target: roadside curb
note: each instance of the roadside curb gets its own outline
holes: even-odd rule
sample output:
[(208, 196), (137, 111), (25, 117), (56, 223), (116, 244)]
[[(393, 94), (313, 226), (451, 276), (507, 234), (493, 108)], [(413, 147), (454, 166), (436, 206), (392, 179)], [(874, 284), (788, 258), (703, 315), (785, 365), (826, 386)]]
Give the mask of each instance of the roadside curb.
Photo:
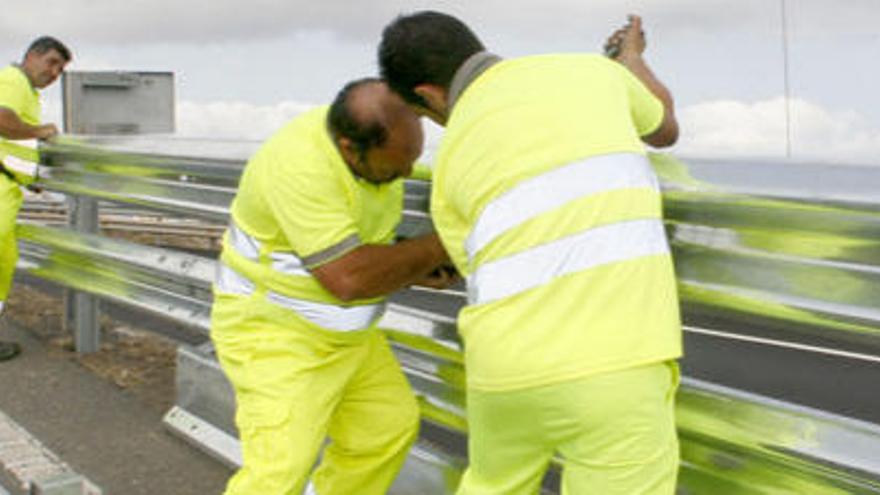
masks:
[(0, 486), (9, 491), (9, 495), (102, 495), (102, 490), (85, 478), (74, 471), (20, 426), (0, 411)]

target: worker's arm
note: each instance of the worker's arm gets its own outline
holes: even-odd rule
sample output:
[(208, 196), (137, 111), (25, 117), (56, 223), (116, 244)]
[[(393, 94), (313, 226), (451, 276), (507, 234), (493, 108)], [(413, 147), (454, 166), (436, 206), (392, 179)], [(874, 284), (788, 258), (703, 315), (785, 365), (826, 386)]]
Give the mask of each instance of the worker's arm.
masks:
[(21, 120), (17, 113), (8, 108), (0, 106), (0, 137), (11, 140), (34, 139), (48, 139), (58, 134), (57, 127), (53, 124), (36, 125), (36, 126), (28, 124)]
[(675, 115), (673, 98), (669, 90), (654, 74), (644, 59), (643, 54), (646, 47), (646, 43), (640, 16), (630, 15), (628, 24), (614, 33), (605, 44), (606, 52), (610, 52), (612, 57), (624, 66), (642, 82), (663, 104), (664, 113), (662, 122), (656, 130), (642, 137), (643, 141), (655, 147), (664, 147), (673, 145), (678, 140), (679, 128)]
[(343, 301), (348, 301), (387, 295), (399, 289), (420, 281), (441, 265), (450, 261), (437, 235), (431, 234), (390, 245), (362, 245), (342, 256), (312, 269), (312, 273), (327, 290)]
[[(388, 245), (377, 242), (362, 242), (359, 230), (359, 216), (365, 214), (360, 208), (355, 208), (345, 199), (349, 194), (344, 183), (336, 177), (332, 166), (296, 166), (294, 159), (284, 156), (279, 159), (280, 164), (292, 160), (289, 166), (280, 167), (271, 174), (258, 175), (257, 180), (263, 181), (260, 188), (261, 200), (268, 204), (271, 212), (288, 241), (293, 252), (298, 253), (306, 267), (322, 286), (339, 299), (346, 301), (383, 296), (418, 281), (442, 264), (448, 261), (448, 257), (436, 233)], [(393, 211), (384, 211), (390, 217), (375, 220), (390, 230), (398, 219)], [(404, 200), (400, 191), (391, 195), (395, 202)], [(402, 188), (402, 184), (384, 186)]]

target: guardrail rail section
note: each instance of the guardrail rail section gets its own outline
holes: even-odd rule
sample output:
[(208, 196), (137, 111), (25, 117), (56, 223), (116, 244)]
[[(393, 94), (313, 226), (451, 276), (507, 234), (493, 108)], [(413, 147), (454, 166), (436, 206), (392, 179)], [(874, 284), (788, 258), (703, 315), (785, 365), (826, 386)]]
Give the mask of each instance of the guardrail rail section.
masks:
[[(880, 169), (762, 162), (727, 163), (692, 159), (685, 164), (668, 155), (651, 156), (663, 184), (668, 233), (675, 256), (688, 335), (728, 335), (758, 344), (793, 346), (861, 356), (858, 366), (876, 366), (880, 359), (880, 200)], [(751, 493), (835, 494), (880, 493), (880, 425), (867, 421), (686, 377), (678, 395), (677, 411), (682, 453), (680, 494)], [(234, 399), (207, 339), (214, 260), (198, 253), (161, 248), (44, 224), (37, 218), (18, 225), (21, 252), (20, 269), (70, 288), (148, 311), (204, 332), (205, 344), (179, 347), (176, 404), (165, 417), (169, 429), (232, 467), (241, 462), (233, 421)], [(77, 137), (43, 145), (42, 160), (52, 173), (43, 183), (48, 190), (112, 202), (116, 209), (152, 210), (198, 219), (192, 228), (215, 231), (228, 220), (228, 210), (242, 166), (255, 144), (167, 139)], [(421, 402), (423, 432), (391, 493), (452, 493), (466, 461), (465, 377), (454, 317), (464, 302), (463, 289), (439, 291), (411, 290), (395, 295), (381, 324)], [(430, 183), (408, 180), (402, 236), (430, 229), (427, 206)], [(545, 493), (558, 493), (558, 463), (544, 482)], [(852, 390), (853, 394), (877, 394), (874, 390)]]

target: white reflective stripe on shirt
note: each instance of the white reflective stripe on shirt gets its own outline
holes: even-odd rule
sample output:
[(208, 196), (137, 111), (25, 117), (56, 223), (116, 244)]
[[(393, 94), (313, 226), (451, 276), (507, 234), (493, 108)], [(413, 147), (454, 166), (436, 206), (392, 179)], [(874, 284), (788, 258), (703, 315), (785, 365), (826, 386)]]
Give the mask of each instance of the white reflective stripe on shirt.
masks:
[[(229, 227), (229, 239), (232, 246), (239, 254), (248, 259), (254, 261), (258, 261), (262, 243), (245, 232), (232, 220)], [(311, 276), (311, 274), (304, 266), (301, 259), (292, 252), (282, 251), (275, 251), (268, 254), (272, 261), (271, 265), (274, 270), (287, 275), (306, 276)]]
[[(323, 328), (338, 331), (354, 331), (368, 329), (385, 311), (385, 303), (355, 306), (341, 306), (298, 299), (270, 291), (266, 295), (267, 301), (294, 311), (303, 318)], [(215, 281), (217, 290), (221, 292), (246, 296), (255, 293), (255, 283), (223, 263), (219, 261)], [(238, 227), (233, 220), (229, 228), (229, 243), (241, 255), (253, 261), (259, 261), (261, 243)], [(269, 254), (272, 269), (282, 274), (312, 277), (311, 273), (304, 267), (301, 259), (291, 252), (276, 251)]]
[(249, 295), (253, 293), (255, 289), (255, 285), (249, 280), (222, 262), (218, 262), (215, 277), (215, 284), (218, 291), (226, 293), (242, 295)]
[[(266, 294), (266, 299), (270, 302), (293, 311), (305, 319), (323, 328), (338, 331), (354, 331), (367, 329), (379, 318), (383, 315), (386, 306), (384, 302), (378, 304), (346, 307), (330, 304), (307, 301), (286, 296), (271, 291)], [(254, 293), (255, 285), (245, 277), (223, 263), (219, 261), (215, 283), (218, 291), (229, 294), (248, 296)]]
[(266, 296), (268, 301), (292, 310), (302, 317), (323, 328), (342, 332), (362, 330), (369, 328), (375, 321), (383, 315), (386, 306), (385, 302), (377, 304), (345, 307), (331, 304), (307, 301), (286, 296), (273, 292), (268, 292)]
[(468, 299), (470, 304), (483, 304), (509, 297), (546, 284), (559, 277), (602, 265), (658, 254), (667, 254), (669, 250), (662, 222), (658, 219), (644, 219), (623, 222), (597, 227), (484, 264), (468, 277)]
[(465, 249), (471, 262), (481, 250), (503, 233), (533, 218), (578, 199), (596, 194), (620, 189), (645, 188), (659, 190), (657, 180), (646, 157), (635, 153), (619, 153), (594, 157), (566, 165), (521, 182), (492, 201), (484, 208), (465, 242)]
[(261, 246), (259, 241), (258, 241), (238, 227), (233, 218), (228, 228), (229, 236), (229, 241), (231, 245), (241, 256), (254, 261), (258, 261)]
[(3, 164), (7, 169), (29, 177), (36, 177), (38, 169), (38, 164), (27, 160), (22, 159), (12, 155), (7, 155), (3, 157)]
[(312, 276), (310, 272), (304, 267), (302, 261), (295, 254), (288, 252), (273, 252), (269, 255), (272, 260), (272, 268), (277, 271), (287, 275)]

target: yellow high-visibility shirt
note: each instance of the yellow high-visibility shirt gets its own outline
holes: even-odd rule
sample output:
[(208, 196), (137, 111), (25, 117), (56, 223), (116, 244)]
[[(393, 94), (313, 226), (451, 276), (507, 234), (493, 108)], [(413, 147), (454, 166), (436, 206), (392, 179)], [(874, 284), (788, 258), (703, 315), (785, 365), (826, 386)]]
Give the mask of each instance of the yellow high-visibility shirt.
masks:
[[(10, 65), (0, 70), (0, 106), (11, 110), (25, 123), (31, 125), (40, 125), (41, 103), (39, 94), (32, 86), (24, 72), (18, 66)], [(6, 169), (12, 172), (20, 183), (28, 183), (33, 181), (33, 177), (18, 172), (12, 169)], [(0, 149), (0, 162), (5, 155)], [(12, 181), (6, 181), (11, 184), (6, 187), (13, 187)], [(2, 176), (1, 181), (7, 178)]]
[(11, 65), (0, 70), (0, 107), (5, 107), (15, 112), (21, 120), (30, 125), (40, 125), (41, 104), (38, 92), (32, 86), (24, 73), (19, 67)]
[(663, 104), (623, 66), (602, 56), (569, 54), (526, 57), (497, 63), (473, 80), (454, 105), (437, 155), (431, 204), (433, 221), (458, 270), (468, 278), (469, 303), (459, 315), (459, 329), (465, 344), (468, 387), (480, 390), (507, 390), (553, 383), (589, 375), (678, 357), (681, 353), (681, 331), (673, 265), (663, 230), (660, 191), (639, 137), (655, 131), (663, 120)]
[[(222, 261), (257, 285), (257, 291), (271, 291), (290, 298), (348, 306), (377, 302), (383, 298), (344, 303), (327, 291), (307, 270), (339, 257), (363, 244), (390, 244), (402, 214), (403, 180), (377, 185), (355, 177), (348, 168), (331, 139), (326, 126), (328, 107), (324, 106), (301, 115), (280, 130), (261, 147), (246, 165), (231, 210), (232, 222), (258, 245), (256, 259), (250, 259), (234, 248), (228, 234), (224, 241)], [(297, 263), (299, 268), (289, 268)]]

